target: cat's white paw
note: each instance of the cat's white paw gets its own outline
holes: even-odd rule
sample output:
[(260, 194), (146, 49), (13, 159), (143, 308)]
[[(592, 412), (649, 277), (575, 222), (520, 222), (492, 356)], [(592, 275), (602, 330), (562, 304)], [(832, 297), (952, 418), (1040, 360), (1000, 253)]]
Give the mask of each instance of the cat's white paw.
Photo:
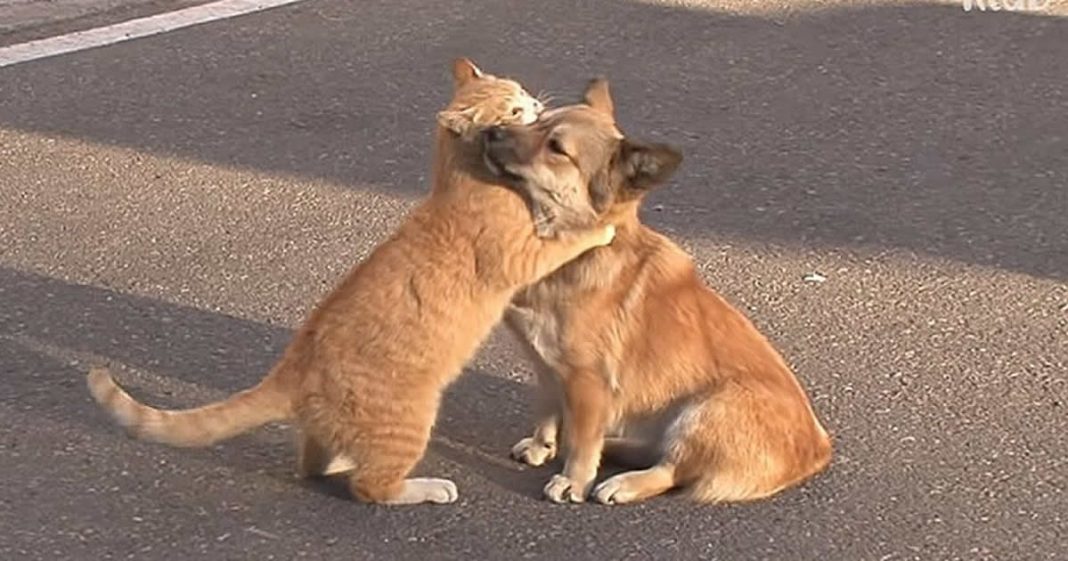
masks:
[(447, 479), (437, 478), (413, 478), (405, 480), (405, 488), (399, 496), (387, 502), (387, 504), (402, 505), (425, 503), (448, 504), (456, 501), (458, 497), (458, 491), (455, 483)]

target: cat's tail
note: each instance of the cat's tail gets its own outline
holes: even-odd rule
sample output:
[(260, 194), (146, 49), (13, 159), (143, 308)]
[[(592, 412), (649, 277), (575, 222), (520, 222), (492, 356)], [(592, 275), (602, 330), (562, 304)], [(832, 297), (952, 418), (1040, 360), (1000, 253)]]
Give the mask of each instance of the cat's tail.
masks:
[(293, 400), (281, 386), (277, 370), (271, 373), (257, 386), (237, 393), (223, 400), (197, 408), (174, 411), (163, 410), (144, 405), (133, 398), (116, 383), (105, 368), (94, 368), (89, 373), (87, 379), (89, 389), (94, 399), (121, 425), (138, 438), (179, 447), (195, 447), (208, 446), (273, 421), (285, 420), (294, 417)]

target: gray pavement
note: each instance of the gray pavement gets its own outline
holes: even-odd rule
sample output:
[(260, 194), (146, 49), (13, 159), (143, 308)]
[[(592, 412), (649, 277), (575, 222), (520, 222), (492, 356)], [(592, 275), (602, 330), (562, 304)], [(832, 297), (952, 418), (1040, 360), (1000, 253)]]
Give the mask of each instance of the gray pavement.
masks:
[(4, 46), (62, 34), (85, 30), (204, 3), (211, 0), (0, 0), (0, 46)]
[[(394, 1), (316, 0), (146, 39), (0, 69), (0, 446), (0, 559), (568, 559), (668, 558), (738, 560), (1063, 559), (1068, 548), (1068, 420), (1068, 23), (1059, 7), (1044, 15), (964, 13), (958, 5), (867, 2), (745, 3)], [(447, 398), (431, 452), (419, 471), (453, 477), (462, 497), (455, 506), (391, 509), (351, 503), (337, 485), (293, 482), (288, 430), (274, 426), (206, 451), (174, 450), (126, 439), (90, 402), (82, 382), (88, 363), (108, 360), (138, 396), (163, 405), (193, 405), (248, 386), (267, 370), (311, 304), (392, 228), (425, 187), (433, 114), (449, 97), (446, 63), (460, 53), (568, 102), (595, 73), (609, 76), (625, 131), (681, 145), (687, 158), (675, 181), (648, 201), (646, 220), (691, 250), (708, 282), (752, 316), (795, 367), (837, 443), (837, 459), (824, 476), (771, 500), (742, 506), (696, 506), (674, 496), (632, 507), (556, 506), (540, 500), (538, 491), (553, 469), (525, 469), (507, 460), (507, 449), (528, 429), (528, 370), (505, 335), (495, 337)], [(828, 277), (821, 285), (801, 281), (812, 270)]]

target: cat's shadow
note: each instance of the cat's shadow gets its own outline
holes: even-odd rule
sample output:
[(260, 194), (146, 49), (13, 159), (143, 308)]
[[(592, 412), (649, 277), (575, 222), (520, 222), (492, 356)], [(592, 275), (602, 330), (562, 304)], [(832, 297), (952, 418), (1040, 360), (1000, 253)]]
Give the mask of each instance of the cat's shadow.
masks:
[[(488, 455), (499, 452), (499, 446), (490, 446), (480, 442), (470, 445), (458, 445), (453, 436), (440, 435), (430, 443), (426, 463), (434, 463), (438, 458), (457, 465), (499, 488), (528, 500), (543, 500), (543, 488), (551, 476), (561, 471), (564, 463), (560, 457), (541, 466), (527, 466), (510, 458), (506, 450), (494, 456)], [(330, 476), (300, 480), (304, 487), (337, 499), (352, 500), (344, 473)], [(599, 469), (598, 482), (625, 471), (627, 467), (607, 463)], [(435, 476), (434, 471), (422, 466), (413, 475)]]
[[(532, 425), (527, 398), (532, 389), (523, 384), (469, 369), (446, 393), (434, 434), (426, 455), (412, 476), (438, 476), (449, 472), (465, 479), (478, 478), (496, 487), (532, 500), (540, 500), (545, 482), (563, 467), (559, 459), (539, 467), (527, 466), (510, 458), (508, 453), (513, 443), (530, 431)], [(348, 500), (350, 496), (345, 475), (339, 475), (303, 480), (306, 487), (333, 497)], [(461, 468), (464, 473), (458, 473), (447, 464)]]
[[(122, 432), (89, 399), (83, 380), (90, 363), (109, 363), (120, 382), (135, 396), (161, 407), (190, 407), (254, 385), (276, 361), (290, 337), (290, 330), (226, 315), (8, 269), (0, 267), (0, 283), (5, 297), (0, 299), (0, 339), (8, 359), (2, 367), (11, 383), (6, 390), (20, 396), (21, 406), (36, 409), (36, 414), (95, 433), (122, 436)], [(459, 478), (479, 478), (499, 488), (538, 501), (543, 484), (560, 464), (534, 468), (522, 465), (507, 456), (512, 444), (532, 429), (529, 405), (532, 389), (524, 384), (470, 369), (446, 392), (429, 451), (413, 475), (432, 475), (443, 472)], [(277, 480), (294, 481), (295, 455), (291, 430), (275, 427), (257, 430), (206, 450), (159, 450), (178, 461), (201, 462), (248, 473), (260, 473)], [(348, 500), (349, 494), (343, 477), (305, 480), (306, 487)], [(40, 387), (63, 388), (54, 392), (37, 392)]]

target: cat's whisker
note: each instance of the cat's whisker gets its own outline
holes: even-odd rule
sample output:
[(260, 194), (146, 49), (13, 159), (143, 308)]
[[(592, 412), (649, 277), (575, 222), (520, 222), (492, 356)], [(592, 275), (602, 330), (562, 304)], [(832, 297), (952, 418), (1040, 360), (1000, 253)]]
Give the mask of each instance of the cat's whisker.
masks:
[(548, 105), (557, 99), (557, 96), (545, 90), (541, 91), (534, 97), (545, 106), (547, 107)]

